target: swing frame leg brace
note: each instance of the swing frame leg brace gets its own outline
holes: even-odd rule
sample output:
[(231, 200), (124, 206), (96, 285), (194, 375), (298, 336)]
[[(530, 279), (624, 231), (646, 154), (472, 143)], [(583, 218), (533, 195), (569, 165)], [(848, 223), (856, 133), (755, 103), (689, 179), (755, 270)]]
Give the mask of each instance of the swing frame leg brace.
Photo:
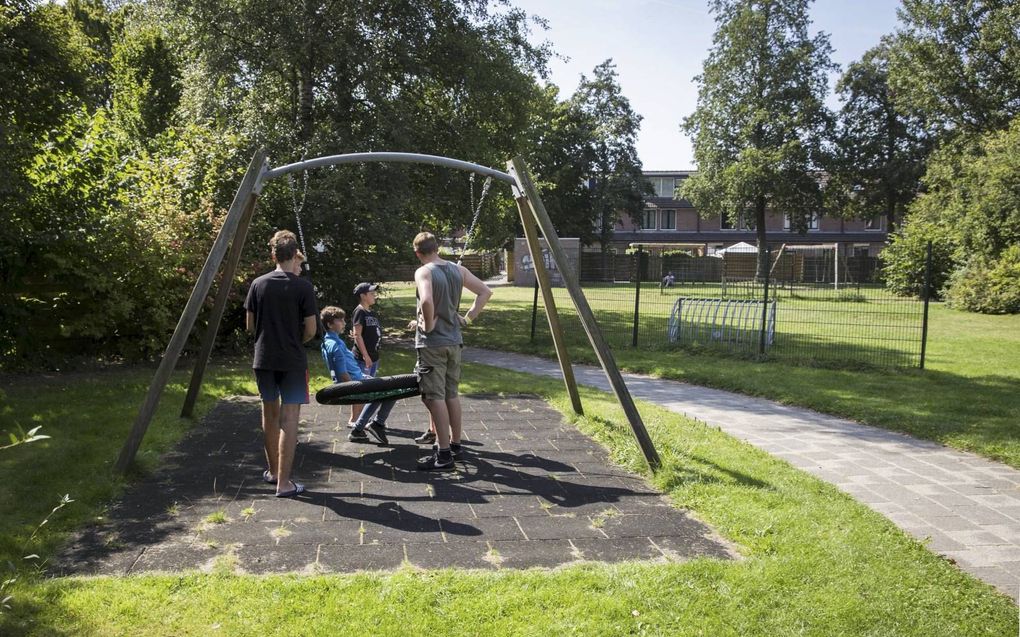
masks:
[[(661, 465), (661, 460), (647, 431), (609, 348), (595, 320), (594, 315), (568, 263), (565, 253), (528, 170), (522, 158), (516, 157), (508, 162), (508, 172), (514, 176), (517, 186), (544, 235), (557, 266), (563, 274), (563, 279), (576, 309), (582, 325), (616, 396), (627, 417), (635, 437), (651, 469), (656, 471)], [(539, 249), (538, 258), (542, 257)]]

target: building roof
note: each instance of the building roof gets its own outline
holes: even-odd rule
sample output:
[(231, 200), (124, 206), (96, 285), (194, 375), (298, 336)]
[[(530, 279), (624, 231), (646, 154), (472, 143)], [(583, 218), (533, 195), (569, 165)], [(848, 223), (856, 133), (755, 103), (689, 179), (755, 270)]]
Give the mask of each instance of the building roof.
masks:
[(696, 170), (686, 169), (688, 170), (667, 170), (663, 171), (653, 170), (643, 170), (642, 174), (647, 177), (666, 176), (690, 176), (696, 174)]

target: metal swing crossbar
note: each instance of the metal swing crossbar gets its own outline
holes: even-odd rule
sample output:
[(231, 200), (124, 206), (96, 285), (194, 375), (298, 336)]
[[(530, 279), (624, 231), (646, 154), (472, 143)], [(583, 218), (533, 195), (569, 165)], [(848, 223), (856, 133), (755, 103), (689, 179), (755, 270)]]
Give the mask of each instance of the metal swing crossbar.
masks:
[[(470, 171), (471, 209), (473, 213), (472, 221), (465, 236), (464, 251), (466, 251), (477, 224), (493, 178), (508, 182), (513, 186), (517, 197), (517, 183), (513, 176), (496, 170), (472, 163), (440, 156), (413, 153), (381, 152), (354, 153), (321, 157), (305, 161), (305, 151), (302, 155), (302, 160), (273, 169), (268, 168), (268, 161), (264, 165), (254, 188), (254, 194), (259, 194), (265, 181), (281, 176), (286, 175), (291, 187), (295, 217), (300, 245), (306, 259), (301, 268), (307, 272), (310, 270), (309, 253), (306, 247), (301, 218), (308, 192), (308, 184), (307, 171), (317, 167), (353, 163), (379, 162), (416, 163), (435, 165)], [(474, 197), (474, 183), (476, 174), (481, 174), (486, 177), (477, 204)], [(293, 173), (300, 171), (304, 174), (302, 193), (299, 202)], [(463, 253), (458, 263), (463, 261)]]
[(767, 303), (765, 322), (764, 347), (772, 346), (775, 332), (776, 304), (774, 299), (767, 301), (747, 299), (732, 299), (679, 297), (674, 304), (667, 327), (667, 338), (672, 343), (704, 344), (723, 343), (731, 345), (757, 346), (761, 341), (763, 315), (762, 310), (763, 303)]
[(441, 166), (474, 172), (506, 182), (516, 187), (516, 181), (512, 175), (474, 163), (438, 156), (412, 153), (392, 152), (365, 152), (328, 156), (292, 163), (272, 169), (265, 166), (259, 177), (256, 193), (261, 190), (261, 185), (267, 181), (292, 172), (307, 170), (319, 167), (352, 163), (381, 162), (408, 163), (417, 163)]
[[(191, 417), (230, 293), (230, 282), (234, 280), (258, 196), (269, 180), (291, 173), (329, 165), (370, 162), (422, 163), (469, 171), (511, 184), (531, 254), (541, 262), (542, 250), (536, 232), (540, 229), (559, 269), (567, 272), (570, 266), (551, 220), (524, 161), (518, 156), (507, 162), (509, 174), (473, 163), (440, 156), (392, 152), (356, 153), (323, 157), (271, 168), (264, 150), (259, 149), (254, 155), (237, 191), (157, 369), (115, 465), (118, 472), (125, 473), (132, 463), (165, 389), (222, 265), (221, 283), (214, 300), (181, 415)], [(573, 277), (566, 277), (565, 283), (582, 325), (648, 463), (653, 470), (661, 466), (661, 461), (583, 291)], [(542, 291), (563, 379), (576, 413), (583, 414), (579, 394), (563, 338), (548, 275), (543, 268), (536, 268)]]

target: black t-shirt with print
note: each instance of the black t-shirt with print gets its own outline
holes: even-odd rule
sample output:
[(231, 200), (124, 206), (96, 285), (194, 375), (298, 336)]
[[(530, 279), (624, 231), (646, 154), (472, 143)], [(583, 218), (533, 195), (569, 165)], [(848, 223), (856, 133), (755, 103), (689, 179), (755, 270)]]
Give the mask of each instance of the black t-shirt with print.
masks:
[[(379, 360), (379, 349), (382, 332), (380, 323), (377, 316), (373, 311), (364, 309), (360, 304), (355, 309), (352, 315), (352, 326), (362, 325), (362, 329), (361, 333), (364, 340), (366, 349), (370, 358), (374, 361)], [(362, 362), (363, 358), (360, 348), (355, 345), (352, 349), (357, 360)]]

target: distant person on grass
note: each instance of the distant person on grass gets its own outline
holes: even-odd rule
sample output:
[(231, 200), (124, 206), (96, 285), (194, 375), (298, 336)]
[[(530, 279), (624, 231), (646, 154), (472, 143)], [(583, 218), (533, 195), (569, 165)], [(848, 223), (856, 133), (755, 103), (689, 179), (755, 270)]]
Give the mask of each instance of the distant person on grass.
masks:
[[(341, 337), (346, 325), (346, 314), (342, 308), (329, 306), (322, 310), (320, 317), (326, 330), (321, 347), (322, 356), (332, 379), (336, 383), (362, 380), (372, 377), (363, 372), (361, 366), (357, 363), (353, 354), (345, 345)], [(365, 406), (348, 437), (349, 442), (369, 442), (368, 432), (381, 444), (386, 445), (388, 441), (385, 423), (396, 402), (395, 400), (384, 400), (370, 403)]]
[(255, 279), (250, 288), (245, 302), (247, 330), (255, 335), (253, 368), (262, 402), (262, 422), (267, 467), (262, 476), (267, 483), (276, 483), (276, 497), (290, 497), (304, 492), (305, 486), (291, 479), (301, 405), (309, 402), (307, 360), (303, 344), (315, 336), (317, 307), (314, 290), (310, 282), (294, 273), (300, 268), (300, 254), (296, 237), (291, 231), (278, 231), (269, 242), (276, 269)]
[(663, 278), (660, 285), (660, 290), (666, 288), (672, 288), (675, 283), (675, 276), (671, 270)]
[[(421, 232), (415, 238), (413, 244), (416, 256), (422, 265), (415, 274), (417, 305), (417, 317), (409, 326), (415, 328), (415, 342), (422, 399), (428, 410), (435, 427), (437, 441), (432, 455), (419, 461), (419, 470), (448, 470), (454, 467), (453, 454), (459, 454), (461, 448), (462, 416), (459, 398), (459, 383), (461, 371), (462, 328), (475, 321), (492, 294), (491, 289), (464, 266), (446, 261), (439, 257), (437, 237), (427, 232)], [(475, 293), (475, 300), (463, 317), (458, 313), (463, 288)]]

